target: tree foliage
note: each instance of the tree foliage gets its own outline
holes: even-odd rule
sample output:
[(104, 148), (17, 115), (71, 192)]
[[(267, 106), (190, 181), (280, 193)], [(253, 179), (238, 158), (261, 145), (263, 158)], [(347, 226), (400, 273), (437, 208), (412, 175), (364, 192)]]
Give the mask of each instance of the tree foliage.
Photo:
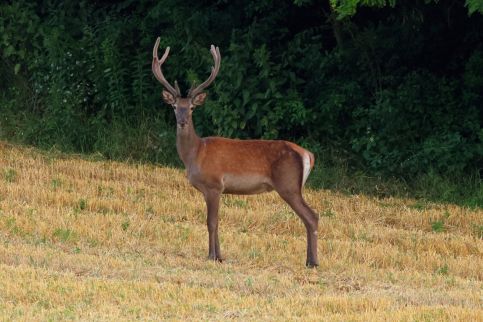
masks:
[[(330, 0), (330, 4), (334, 11), (337, 13), (338, 19), (341, 19), (352, 16), (357, 12), (358, 7), (364, 6), (369, 7), (376, 7), (381, 8), (386, 6), (395, 7), (397, 2), (396, 0)], [(468, 9), (468, 12), (470, 15), (476, 12), (483, 13), (483, 0), (465, 0), (465, 5)], [(440, 0), (424, 0), (424, 4), (429, 4), (433, 3), (437, 4)], [(452, 5), (446, 6), (450, 8)]]

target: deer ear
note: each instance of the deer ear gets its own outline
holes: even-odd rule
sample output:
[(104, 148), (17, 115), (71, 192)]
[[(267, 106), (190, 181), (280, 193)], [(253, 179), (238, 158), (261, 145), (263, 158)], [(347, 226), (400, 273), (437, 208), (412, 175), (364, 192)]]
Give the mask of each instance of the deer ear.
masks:
[(162, 97), (165, 103), (166, 101), (166, 103), (171, 105), (175, 104), (176, 100), (175, 98), (169, 91), (163, 90), (162, 93)]
[(205, 93), (199, 93), (201, 94), (197, 94), (193, 99), (192, 97), (192, 104), (196, 106), (200, 106), (200, 105), (204, 104), (204, 102), (206, 98), (207, 94)]

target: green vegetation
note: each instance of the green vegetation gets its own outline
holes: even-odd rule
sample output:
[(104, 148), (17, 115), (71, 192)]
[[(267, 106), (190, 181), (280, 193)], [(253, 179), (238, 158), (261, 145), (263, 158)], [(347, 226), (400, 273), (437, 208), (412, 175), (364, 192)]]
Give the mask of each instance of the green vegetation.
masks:
[(6, 169), (2, 172), (4, 172), (4, 177), (5, 181), (10, 183), (15, 181), (17, 176), (17, 172), (13, 169), (9, 168), (10, 169)]
[(444, 222), (440, 220), (439, 220), (431, 223), (432, 230), (435, 232), (444, 232), (445, 228), (444, 226)]
[(483, 206), (482, 166), (483, 162), (483, 1), (387, 0), (333, 0), (322, 2), (310, 0), (263, 1), (120, 1), (113, 4), (107, 1), (19, 1), (4, 1), (0, 6), (0, 138), (49, 149), (101, 155), (109, 159), (136, 160), (179, 166), (174, 143), (174, 119), (171, 109), (162, 104), (159, 85), (151, 74), (151, 50), (157, 36), (161, 36), (161, 47), (171, 46), (172, 50), (164, 71), (170, 81), (177, 79), (185, 91), (192, 82), (205, 79), (209, 73), (211, 59), (208, 49), (211, 42), (219, 46), (223, 57), (220, 75), (209, 91), (210, 99), (194, 116), (199, 134), (247, 138), (273, 138), (293, 140), (317, 153), (317, 166), (309, 182), (312, 187), (337, 189), (349, 193), (366, 193), (380, 196), (397, 195), (460, 203), (473, 207)]
[(57, 228), (53, 233), (53, 236), (62, 242), (66, 242), (75, 238), (76, 235), (75, 234), (72, 230), (68, 229)]

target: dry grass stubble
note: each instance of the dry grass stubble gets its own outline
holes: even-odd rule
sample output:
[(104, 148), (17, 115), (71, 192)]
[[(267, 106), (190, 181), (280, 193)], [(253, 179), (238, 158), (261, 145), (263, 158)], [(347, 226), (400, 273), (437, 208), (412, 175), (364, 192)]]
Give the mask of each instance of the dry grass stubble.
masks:
[(236, 319), (245, 320), (274, 320), (287, 319), (340, 321), (482, 320), (483, 244), (482, 240), (483, 214), (482, 210), (391, 198), (380, 200), (360, 195), (346, 196), (328, 191), (305, 191), (305, 198), (321, 216), (319, 239), (320, 267), (316, 270), (305, 269), (305, 231), (301, 222), (275, 193), (247, 197), (223, 196), (220, 227), (222, 251), (227, 260), (221, 264), (207, 262), (207, 239), (205, 207), (202, 196), (189, 185), (182, 171), (150, 165), (134, 165), (105, 161), (89, 161), (78, 157), (46, 154), (33, 149), (16, 147), (0, 142), (0, 320), (94, 320), (101, 321), (145, 319), (214, 320)]

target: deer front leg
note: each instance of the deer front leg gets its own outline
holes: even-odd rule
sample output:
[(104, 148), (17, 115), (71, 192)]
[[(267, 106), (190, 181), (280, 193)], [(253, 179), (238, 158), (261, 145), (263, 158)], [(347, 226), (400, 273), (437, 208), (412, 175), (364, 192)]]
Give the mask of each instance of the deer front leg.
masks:
[(207, 207), (207, 225), (209, 237), (209, 259), (219, 261), (221, 262), (223, 260), (221, 254), (218, 236), (218, 215), (220, 198), (221, 192), (216, 190), (209, 190), (204, 194)]

